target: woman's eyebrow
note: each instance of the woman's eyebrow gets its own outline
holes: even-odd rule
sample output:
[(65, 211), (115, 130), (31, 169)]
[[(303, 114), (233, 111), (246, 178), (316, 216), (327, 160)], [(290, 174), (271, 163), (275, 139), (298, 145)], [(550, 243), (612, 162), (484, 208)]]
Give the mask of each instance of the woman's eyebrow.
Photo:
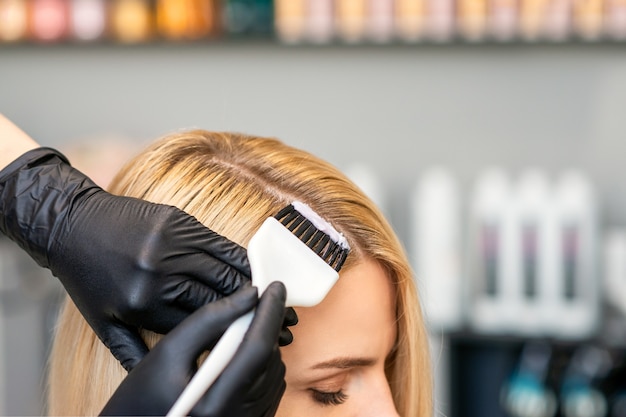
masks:
[(318, 363), (312, 366), (311, 369), (327, 369), (331, 368), (346, 369), (358, 367), (365, 367), (374, 365), (376, 363), (376, 359), (372, 358), (362, 357), (341, 357)]

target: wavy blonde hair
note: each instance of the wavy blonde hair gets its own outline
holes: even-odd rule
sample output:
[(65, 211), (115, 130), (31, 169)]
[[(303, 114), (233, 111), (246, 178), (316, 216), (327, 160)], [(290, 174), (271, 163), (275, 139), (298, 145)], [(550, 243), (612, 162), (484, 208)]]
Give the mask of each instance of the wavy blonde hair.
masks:
[[(352, 248), (343, 270), (348, 269), (366, 257), (374, 259), (381, 264), (396, 288), (398, 340), (387, 365), (387, 373), (396, 406), (402, 416), (428, 417), (432, 415), (432, 381), (427, 336), (412, 272), (402, 246), (388, 223), (380, 212), (361, 190), (333, 166), (309, 153), (289, 146), (275, 139), (228, 133), (197, 130), (172, 134), (157, 141), (125, 165), (111, 183), (110, 192), (135, 197), (158, 203), (174, 205), (190, 214), (215, 231), (244, 246), (266, 217), (275, 215), (279, 209), (295, 200), (303, 201), (346, 236)], [(68, 297), (59, 318), (49, 365), (48, 392), (48, 412), (52, 415), (97, 415), (126, 374), (124, 370), (90, 328)], [(147, 346), (153, 346), (160, 336), (144, 331)]]

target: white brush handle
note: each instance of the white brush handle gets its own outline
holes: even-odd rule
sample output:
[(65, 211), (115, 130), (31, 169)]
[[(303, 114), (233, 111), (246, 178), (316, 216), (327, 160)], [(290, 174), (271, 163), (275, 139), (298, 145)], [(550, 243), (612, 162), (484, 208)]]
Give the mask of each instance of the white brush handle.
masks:
[(254, 316), (254, 310), (239, 318), (230, 325), (208, 356), (177, 400), (167, 415), (169, 417), (187, 416), (193, 407), (212, 385), (228, 364), (233, 357), (249, 327)]
[[(248, 254), (252, 275), (252, 284), (257, 287), (260, 296), (271, 283), (270, 277), (283, 283), (287, 290), (286, 306), (310, 307), (320, 303), (338, 279), (338, 273), (288, 229), (275, 218), (269, 217), (252, 237), (248, 245)], [(255, 312), (250, 312), (232, 323), (199, 369), (167, 415), (169, 417), (187, 416), (192, 408), (211, 386), (232, 359), (251, 323)], [(328, 227), (315, 226), (325, 231)]]

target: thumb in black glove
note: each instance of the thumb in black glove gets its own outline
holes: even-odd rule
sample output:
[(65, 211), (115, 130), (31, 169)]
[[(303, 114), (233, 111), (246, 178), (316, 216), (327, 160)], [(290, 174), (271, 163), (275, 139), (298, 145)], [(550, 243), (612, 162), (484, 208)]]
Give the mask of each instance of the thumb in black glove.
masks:
[[(197, 359), (204, 351), (212, 348), (229, 325), (237, 318), (251, 309), (256, 304), (256, 288), (246, 287), (232, 295), (201, 308), (163, 338), (128, 375), (102, 410), (102, 415), (165, 415), (171, 408), (197, 370)], [(191, 415), (215, 417), (273, 416), (285, 389), (284, 375), (285, 369), (280, 357), (277, 343), (284, 317), (286, 292), (283, 284), (276, 282), (269, 285), (260, 300), (250, 327), (234, 357), (224, 371), (191, 411)]]

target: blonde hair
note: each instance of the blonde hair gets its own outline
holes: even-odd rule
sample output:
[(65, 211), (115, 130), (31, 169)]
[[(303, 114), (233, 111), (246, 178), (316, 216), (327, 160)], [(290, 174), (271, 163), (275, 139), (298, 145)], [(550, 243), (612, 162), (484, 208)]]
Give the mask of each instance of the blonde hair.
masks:
[[(428, 417), (432, 415), (432, 384), (427, 335), (411, 270), (402, 246), (390, 226), (376, 207), (358, 188), (333, 166), (306, 152), (289, 146), (275, 139), (236, 134), (196, 130), (168, 135), (151, 145), (122, 168), (111, 184), (110, 191), (115, 194), (135, 197), (158, 203), (174, 205), (190, 214), (215, 231), (244, 246), (266, 217), (275, 215), (279, 209), (295, 200), (303, 201), (346, 236), (352, 249), (344, 267), (344, 271), (367, 257), (379, 262), (395, 285), (396, 293), (398, 340), (387, 366), (387, 373), (396, 406), (402, 416)], [(59, 319), (49, 365), (48, 396), (48, 412), (53, 415), (97, 415), (127, 374), (89, 327), (68, 297)], [(160, 336), (144, 331), (147, 346), (153, 346)]]

